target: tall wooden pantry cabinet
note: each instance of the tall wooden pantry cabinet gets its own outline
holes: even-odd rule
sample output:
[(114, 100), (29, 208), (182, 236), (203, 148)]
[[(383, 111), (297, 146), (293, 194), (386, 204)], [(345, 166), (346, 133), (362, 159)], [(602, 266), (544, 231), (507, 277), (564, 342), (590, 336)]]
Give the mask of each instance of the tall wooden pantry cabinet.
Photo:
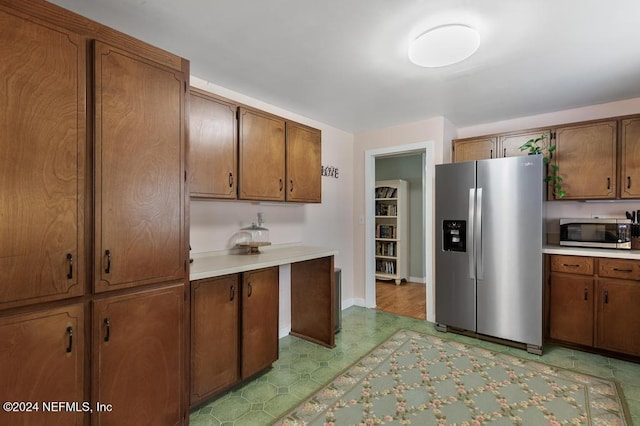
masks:
[[(186, 292), (188, 243), (186, 228), (185, 108), (189, 69), (188, 61), (41, 0), (30, 1), (0, 0), (0, 171), (0, 373), (4, 401), (39, 401), (39, 408), (28, 413), (0, 411), (0, 424), (32, 425), (131, 424), (181, 424), (186, 422)], [(61, 412), (43, 409), (42, 403), (68, 402)]]

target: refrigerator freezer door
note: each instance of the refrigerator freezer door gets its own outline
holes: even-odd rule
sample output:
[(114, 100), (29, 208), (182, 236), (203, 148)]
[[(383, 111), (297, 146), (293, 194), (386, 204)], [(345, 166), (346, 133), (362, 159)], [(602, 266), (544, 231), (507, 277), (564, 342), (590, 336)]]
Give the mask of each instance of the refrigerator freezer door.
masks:
[[(472, 162), (436, 165), (436, 192), (435, 196), (436, 216), (436, 268), (435, 272), (436, 300), (436, 323), (461, 329), (476, 331), (476, 304), (474, 243), (473, 245), (475, 191), (476, 163)], [(462, 237), (464, 233), (465, 240), (464, 251), (452, 249), (451, 245), (461, 247), (463, 244), (445, 244), (447, 238)], [(465, 232), (452, 235), (452, 231), (464, 228)]]
[(541, 155), (477, 161), (477, 192), (482, 194), (478, 199), (477, 211), (482, 223), (476, 229), (476, 233), (481, 239), (477, 248), (477, 333), (542, 347), (542, 321), (543, 267), (542, 249), (543, 241), (543, 163)]

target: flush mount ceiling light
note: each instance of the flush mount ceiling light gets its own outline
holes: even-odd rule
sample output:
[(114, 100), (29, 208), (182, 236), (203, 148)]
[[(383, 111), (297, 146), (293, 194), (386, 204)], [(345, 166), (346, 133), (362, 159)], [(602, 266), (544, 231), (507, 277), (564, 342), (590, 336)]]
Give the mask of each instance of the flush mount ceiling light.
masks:
[(480, 38), (478, 32), (474, 29), (465, 25), (459, 24), (451, 24), (441, 26), (428, 30), (413, 41), (409, 48), (409, 59), (417, 65), (424, 67), (440, 67), (453, 64), (461, 61), (469, 57), (476, 52), (480, 44)]

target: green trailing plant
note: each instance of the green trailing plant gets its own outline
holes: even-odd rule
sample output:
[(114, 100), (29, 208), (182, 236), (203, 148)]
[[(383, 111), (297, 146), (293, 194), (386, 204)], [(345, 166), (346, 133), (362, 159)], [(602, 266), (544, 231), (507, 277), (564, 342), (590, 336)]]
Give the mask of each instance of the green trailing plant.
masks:
[(543, 134), (539, 137), (533, 138), (524, 143), (520, 148), (521, 151), (528, 151), (529, 155), (539, 154), (543, 155), (543, 160), (547, 167), (549, 168), (544, 181), (552, 186), (555, 198), (561, 198), (565, 195), (565, 191), (562, 188), (562, 178), (559, 174), (559, 168), (556, 164), (552, 164), (550, 161), (553, 153), (556, 149), (556, 145), (550, 145), (548, 148), (544, 146), (544, 141), (548, 136), (548, 134)]

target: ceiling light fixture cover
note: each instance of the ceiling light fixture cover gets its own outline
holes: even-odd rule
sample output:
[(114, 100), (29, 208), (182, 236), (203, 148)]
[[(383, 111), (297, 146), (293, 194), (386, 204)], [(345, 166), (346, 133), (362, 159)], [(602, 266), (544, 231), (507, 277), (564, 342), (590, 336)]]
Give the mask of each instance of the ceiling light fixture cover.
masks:
[(461, 61), (469, 57), (476, 52), (480, 44), (480, 38), (478, 32), (474, 29), (468, 26), (460, 24), (448, 24), (431, 29), (422, 34), (413, 41), (409, 48), (409, 59), (417, 65), (424, 67), (440, 67), (453, 64)]

